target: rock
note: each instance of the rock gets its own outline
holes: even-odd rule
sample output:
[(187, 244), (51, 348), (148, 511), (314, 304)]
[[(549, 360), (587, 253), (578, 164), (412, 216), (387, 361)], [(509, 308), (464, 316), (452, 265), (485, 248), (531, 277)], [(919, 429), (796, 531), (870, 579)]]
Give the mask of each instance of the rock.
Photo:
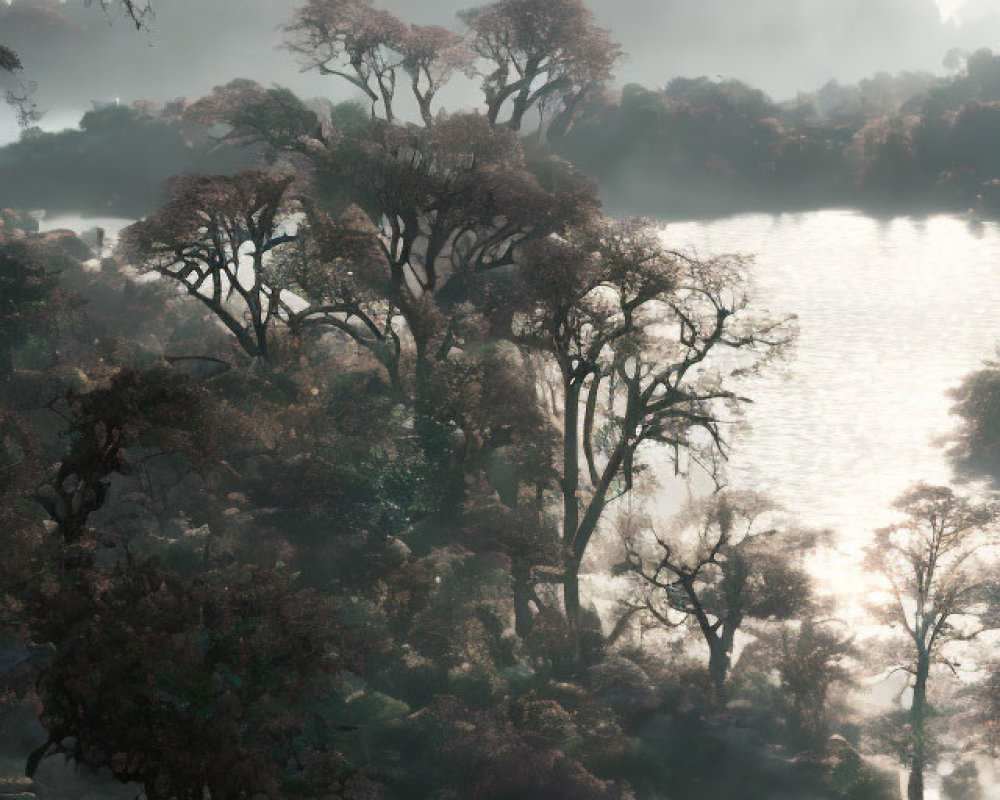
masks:
[(386, 554), (394, 566), (400, 566), (406, 563), (410, 558), (412, 550), (402, 541), (394, 536), (388, 536), (385, 541), (384, 549)]

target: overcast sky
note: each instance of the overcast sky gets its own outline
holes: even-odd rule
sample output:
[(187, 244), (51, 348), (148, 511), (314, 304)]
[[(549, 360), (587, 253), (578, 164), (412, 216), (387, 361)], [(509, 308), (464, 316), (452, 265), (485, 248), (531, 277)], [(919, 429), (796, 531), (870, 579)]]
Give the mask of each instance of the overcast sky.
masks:
[[(601, 23), (621, 42), (628, 57), (619, 70), (619, 82), (661, 86), (674, 76), (719, 75), (738, 78), (763, 89), (778, 100), (818, 87), (831, 78), (850, 83), (877, 71), (924, 70), (942, 73), (942, 58), (950, 48), (1000, 47), (1000, 0), (591, 0), (590, 4)], [(93, 100), (165, 100), (180, 96), (195, 98), (236, 76), (289, 86), (304, 96), (328, 95), (338, 99), (353, 96), (330, 79), (300, 74), (291, 53), (278, 49), (281, 23), (288, 19), (295, 0), (155, 0), (158, 15), (150, 31), (138, 33), (122, 20), (109, 24), (95, 8), (83, 9), (83, 0), (49, 3), (65, 12), (72, 24), (60, 25), (24, 11), (45, 4), (46, 0), (13, 0), (15, 13), (0, 17), (0, 40), (20, 48), (28, 74), (38, 83), (38, 99), (47, 111), (46, 128), (70, 123)], [(379, 4), (410, 20), (455, 25), (455, 13), (475, 0), (384, 0)], [(474, 94), (457, 91), (450, 99), (449, 106), (471, 102)]]

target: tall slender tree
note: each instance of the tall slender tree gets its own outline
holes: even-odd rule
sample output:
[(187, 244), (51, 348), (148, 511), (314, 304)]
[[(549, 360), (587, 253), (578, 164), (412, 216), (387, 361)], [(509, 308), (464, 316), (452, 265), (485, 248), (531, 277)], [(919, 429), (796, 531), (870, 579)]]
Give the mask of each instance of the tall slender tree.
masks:
[(912, 697), (910, 709), (910, 773), (907, 792), (908, 800), (924, 800), (924, 774), (929, 759), (928, 686), (935, 664), (955, 669), (948, 645), (973, 638), (983, 632), (982, 620), (976, 620), (977, 603), (985, 598), (988, 574), (977, 561), (977, 554), (995, 544), (998, 509), (995, 504), (976, 502), (945, 487), (917, 483), (894, 503), (904, 519), (876, 532), (876, 541), (867, 553), (868, 564), (883, 577), (893, 600), (885, 607), (873, 609), (886, 624), (900, 627), (909, 638), (911, 659), (901, 666), (912, 678)]

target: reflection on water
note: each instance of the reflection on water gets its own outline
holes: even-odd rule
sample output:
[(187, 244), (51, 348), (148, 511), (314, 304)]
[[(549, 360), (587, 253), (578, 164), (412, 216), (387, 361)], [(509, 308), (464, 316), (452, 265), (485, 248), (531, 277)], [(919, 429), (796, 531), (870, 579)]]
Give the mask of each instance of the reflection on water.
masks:
[(666, 235), (672, 245), (708, 253), (741, 252), (756, 254), (754, 273), (760, 301), (776, 313), (798, 314), (801, 338), (783, 373), (762, 375), (748, 390), (755, 401), (747, 416), (752, 430), (737, 437), (730, 466), (731, 484), (766, 490), (796, 512), (803, 523), (837, 529), (845, 556), (862, 544), (868, 531), (886, 522), (889, 503), (913, 481), (943, 482), (951, 478), (948, 460), (935, 440), (954, 427), (947, 390), (992, 354), (1000, 333), (1000, 226), (943, 215), (922, 219), (879, 220), (848, 211), (832, 210), (797, 215), (748, 215), (720, 221), (668, 225)]

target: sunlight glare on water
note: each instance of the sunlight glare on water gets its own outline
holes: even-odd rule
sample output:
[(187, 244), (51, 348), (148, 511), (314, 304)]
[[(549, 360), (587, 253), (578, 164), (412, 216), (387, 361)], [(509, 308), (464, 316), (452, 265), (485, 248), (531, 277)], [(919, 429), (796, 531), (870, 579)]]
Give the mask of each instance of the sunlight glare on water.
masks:
[(755, 402), (746, 415), (751, 431), (736, 437), (729, 469), (731, 485), (767, 491), (790, 509), (804, 525), (834, 528), (845, 555), (854, 555), (872, 529), (888, 522), (890, 502), (914, 481), (947, 482), (952, 474), (944, 449), (934, 442), (956, 425), (947, 391), (992, 355), (1000, 333), (1000, 227), (952, 216), (882, 220), (842, 209), (801, 214), (747, 215), (718, 221), (669, 224), (665, 236), (672, 247), (695, 249), (703, 255), (726, 252), (753, 253), (757, 302), (777, 314), (798, 314), (801, 334), (788, 363), (754, 380), (747, 390)]

